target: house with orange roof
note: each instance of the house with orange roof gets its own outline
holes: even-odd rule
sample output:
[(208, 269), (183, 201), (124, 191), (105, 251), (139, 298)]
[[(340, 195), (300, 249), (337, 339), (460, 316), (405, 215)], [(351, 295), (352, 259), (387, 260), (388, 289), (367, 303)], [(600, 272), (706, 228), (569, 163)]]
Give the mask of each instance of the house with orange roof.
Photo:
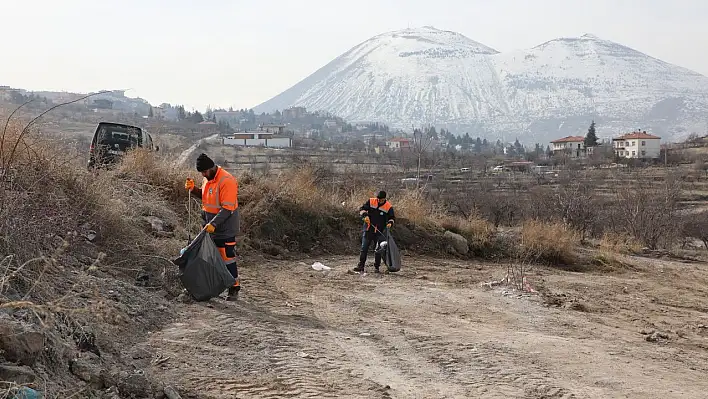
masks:
[(661, 137), (649, 134), (645, 131), (636, 131), (613, 138), (613, 148), (614, 152), (618, 157), (627, 158), (641, 158), (645, 159), (650, 158), (659, 158), (661, 149), (660, 141)]
[(563, 138), (551, 141), (554, 156), (556, 155), (565, 154), (572, 158), (583, 158), (587, 156), (587, 150), (584, 143), (584, 136), (568, 136)]

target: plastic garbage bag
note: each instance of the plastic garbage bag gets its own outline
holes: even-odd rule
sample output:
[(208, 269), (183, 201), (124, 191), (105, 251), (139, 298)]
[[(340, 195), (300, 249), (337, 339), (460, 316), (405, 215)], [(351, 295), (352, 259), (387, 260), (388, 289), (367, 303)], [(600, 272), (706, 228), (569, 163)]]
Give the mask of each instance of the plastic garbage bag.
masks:
[(235, 280), (228, 270), (216, 246), (208, 233), (204, 229), (199, 234), (173, 262), (180, 269), (179, 277), (186, 290), (198, 301), (205, 301), (218, 296), (225, 290), (234, 285)]
[(401, 255), (399, 249), (396, 244), (394, 239), (389, 230), (386, 234), (386, 240), (381, 242), (379, 246), (384, 252), (382, 257), (384, 262), (386, 264), (388, 272), (396, 272), (400, 271), (401, 267)]

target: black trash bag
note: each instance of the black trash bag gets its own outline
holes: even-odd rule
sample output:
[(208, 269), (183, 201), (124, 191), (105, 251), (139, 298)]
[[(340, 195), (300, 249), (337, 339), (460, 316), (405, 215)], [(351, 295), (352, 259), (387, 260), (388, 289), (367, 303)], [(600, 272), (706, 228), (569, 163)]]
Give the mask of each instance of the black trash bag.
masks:
[(389, 230), (386, 234), (386, 241), (380, 242), (377, 251), (383, 251), (383, 260), (386, 265), (389, 272), (396, 272), (400, 271), (401, 265), (401, 257), (399, 249), (396, 244)]
[(224, 261), (221, 256), (219, 251), (208, 233), (203, 229), (181, 255), (172, 262), (180, 268), (179, 277), (186, 290), (198, 301), (207, 301), (211, 298), (219, 296), (222, 292), (235, 284), (235, 280), (228, 270)]

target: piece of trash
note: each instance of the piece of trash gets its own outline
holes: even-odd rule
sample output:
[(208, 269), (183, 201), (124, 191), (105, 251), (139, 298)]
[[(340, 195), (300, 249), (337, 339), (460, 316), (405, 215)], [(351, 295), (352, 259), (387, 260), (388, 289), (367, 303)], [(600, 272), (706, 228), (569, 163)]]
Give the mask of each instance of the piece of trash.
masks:
[(163, 355), (159, 354), (153, 359), (152, 364), (155, 365), (159, 365), (164, 363), (168, 361), (170, 358), (169, 356), (163, 357)]
[(302, 358), (313, 358), (313, 356), (305, 352), (298, 352), (297, 355)]
[(16, 394), (13, 399), (40, 399), (43, 397), (41, 393), (33, 389), (26, 387), (22, 387)]
[(315, 262), (311, 267), (312, 267), (312, 269), (319, 271), (330, 271), (331, 269), (331, 268), (319, 262)]
[(363, 332), (365, 333), (360, 333), (359, 335), (363, 337), (370, 337), (371, 335), (371, 333)]

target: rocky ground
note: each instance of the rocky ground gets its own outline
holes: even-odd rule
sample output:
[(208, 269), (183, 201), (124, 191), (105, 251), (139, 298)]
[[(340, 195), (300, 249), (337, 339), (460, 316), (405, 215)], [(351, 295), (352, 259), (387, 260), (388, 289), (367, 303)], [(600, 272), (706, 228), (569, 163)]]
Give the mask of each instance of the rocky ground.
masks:
[[(522, 293), (503, 286), (483, 287), (481, 283), (501, 279), (507, 269), (501, 265), (413, 257), (405, 259), (405, 269), (395, 275), (348, 274), (354, 258), (333, 257), (298, 261), (247, 260), (242, 269), (244, 291), (238, 303), (219, 301), (178, 304), (176, 321), (153, 333), (135, 348), (135, 368), (171, 384), (185, 398), (347, 397), (366, 398), (704, 398), (708, 385), (705, 375), (708, 370), (708, 264), (639, 258), (625, 258), (622, 267), (601, 272), (568, 272), (537, 266), (530, 271), (529, 283), (534, 292)], [(317, 260), (333, 269), (328, 272), (315, 271), (310, 266)]]

